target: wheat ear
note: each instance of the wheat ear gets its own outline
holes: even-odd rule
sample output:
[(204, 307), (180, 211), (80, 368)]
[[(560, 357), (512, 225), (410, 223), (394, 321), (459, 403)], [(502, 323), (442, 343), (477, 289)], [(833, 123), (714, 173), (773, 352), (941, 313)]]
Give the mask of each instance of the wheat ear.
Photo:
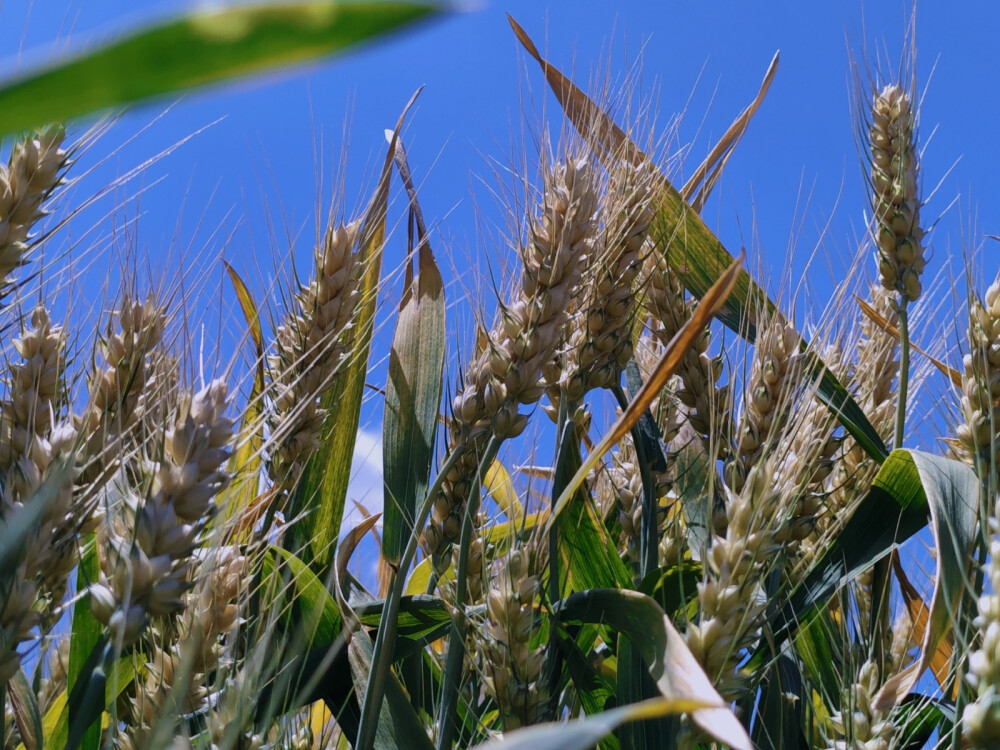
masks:
[(875, 709), (873, 705), (875, 696), (881, 685), (877, 664), (867, 660), (859, 670), (857, 681), (846, 690), (843, 699), (842, 708), (831, 717), (831, 723), (836, 736), (831, 745), (836, 750), (887, 750), (895, 733), (896, 725), (889, 718), (886, 712)]
[(72, 474), (64, 465), (71, 456), (76, 434), (70, 424), (53, 424), (61, 396), (66, 337), (61, 327), (52, 325), (47, 310), (39, 306), (31, 313), (32, 326), (13, 344), (21, 359), (12, 363), (8, 398), (0, 403), (0, 467), (5, 477), (0, 503), (0, 530), (31, 502), (42, 502), (36, 494), (46, 480), (54, 482), (54, 490), (27, 538), (22, 539), (13, 566), (0, 575), (0, 593), (4, 594), (5, 603), (0, 611), (0, 685), (12, 677), (19, 665), (18, 645), (31, 637), (31, 630), (58, 607), (58, 603), (42, 601), (43, 595), (62, 587), (73, 566), (61, 559), (63, 537), (68, 526), (76, 530), (72, 486)]
[(271, 421), (271, 453), (269, 473), (276, 486), (286, 492), (296, 482), (305, 464), (318, 448), (321, 429), (327, 412), (320, 406), (320, 398), (331, 386), (346, 357), (346, 337), (357, 309), (359, 266), (355, 252), (361, 229), (360, 221), (328, 229), (315, 255), (314, 279), (297, 293), (295, 307), (277, 331), (276, 352), (270, 359), (274, 393), (274, 406)]
[(189, 588), (194, 565), (192, 555), (199, 543), (203, 526), (216, 509), (213, 498), (230, 480), (223, 468), (229, 457), (234, 421), (224, 415), (227, 404), (226, 382), (218, 378), (198, 392), (183, 396), (163, 436), (162, 458), (151, 467), (151, 489), (145, 499), (133, 493), (125, 499), (125, 518), (116, 519), (115, 527), (109, 530), (108, 554), (101, 560), (102, 571), (100, 581), (90, 587), (92, 609), (99, 620), (110, 628), (115, 638), (126, 644), (132, 643), (143, 631), (150, 618), (171, 616), (184, 608), (183, 594)]
[(542, 682), (542, 670), (545, 659), (545, 643), (532, 647), (540, 626), (540, 612), (537, 601), (541, 590), (540, 574), (547, 566), (545, 546), (530, 540), (498, 561), (495, 573), (490, 577), (487, 596), (488, 621), (481, 640), (486, 690), (497, 702), (505, 731), (537, 723), (546, 696)]
[(905, 295), (909, 301), (918, 300), (922, 290), (920, 278), (925, 266), (923, 247), (924, 232), (920, 225), (920, 201), (918, 193), (918, 156), (915, 133), (915, 113), (909, 93), (897, 84), (892, 84), (873, 94), (872, 117), (869, 129), (871, 164), (872, 204), (879, 276), (883, 288)]
[(491, 435), (503, 440), (520, 435), (527, 423), (527, 415), (520, 412), (520, 406), (535, 404), (545, 390), (543, 372), (557, 354), (568, 322), (570, 306), (585, 263), (593, 250), (597, 197), (593, 169), (586, 159), (565, 159), (545, 175), (541, 213), (533, 223), (530, 242), (521, 249), (521, 277), (515, 298), (501, 309), (499, 322), (493, 329), (484, 350), (468, 366), (461, 391), (454, 397), (449, 425), (449, 451), (462, 446), (463, 454), (442, 482), (442, 490), (435, 499), (431, 520), (424, 531), (424, 540), (431, 552), (439, 555), (458, 540), (465, 503), (475, 483), (480, 457)]
[(978, 616), (975, 622), (981, 634), (981, 644), (969, 656), (968, 680), (976, 691), (976, 700), (965, 708), (963, 719), (964, 734), (971, 746), (978, 748), (994, 747), (1000, 742), (1000, 513), (994, 499), (996, 492), (1000, 462), (1000, 333), (1000, 278), (988, 288), (983, 300), (974, 295), (970, 305), (969, 351), (963, 358), (961, 409), (964, 419), (957, 429), (960, 451), (975, 468), (981, 480), (984, 513), (988, 513), (989, 557), (985, 565), (988, 583), (978, 602)]
[(68, 165), (67, 151), (62, 147), (66, 131), (57, 125), (32, 134), (15, 144), (6, 167), (0, 166), (0, 296), (5, 295), (13, 282), (12, 274), (27, 262), (32, 239), (31, 233), (34, 226), (45, 214), (43, 205), (59, 184)]

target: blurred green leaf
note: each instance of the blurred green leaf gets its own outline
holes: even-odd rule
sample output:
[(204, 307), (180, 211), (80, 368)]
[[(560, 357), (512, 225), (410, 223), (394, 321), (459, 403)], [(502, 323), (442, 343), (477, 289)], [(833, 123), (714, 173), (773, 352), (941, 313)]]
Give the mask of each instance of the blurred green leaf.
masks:
[[(89, 654), (96, 646), (100, 639), (104, 629), (91, 610), (89, 595), (84, 595), (74, 604), (71, 628), (70, 648), (67, 675), (67, 691), (71, 691), (80, 678)], [(99, 580), (100, 566), (95, 534), (91, 534), (82, 549), (81, 559), (76, 572), (76, 588), (78, 594), (84, 594), (90, 584)], [(85, 732), (81, 745), (82, 750), (97, 750), (100, 745), (100, 726), (95, 723)], [(46, 736), (46, 747), (60, 747), (60, 739), (64, 740), (65, 734), (62, 738)]]
[[(372, 747), (376, 750), (395, 750), (402, 748), (417, 750), (431, 750), (433, 746), (422, 723), (394, 672), (389, 670), (387, 674), (381, 676), (385, 699), (381, 706)], [(352, 674), (358, 693), (363, 694), (367, 691), (372, 667), (373, 645), (371, 638), (365, 630), (359, 630), (352, 634), (348, 647)]]
[(703, 580), (703, 565), (698, 561), (686, 559), (671, 565), (654, 570), (642, 580), (638, 590), (654, 599), (668, 615), (675, 616), (679, 615), (693, 597), (697, 595), (697, 585)]
[[(283, 567), (287, 568), (291, 585), (291, 607), (286, 614), (287, 626), (299, 634), (304, 646), (327, 647), (335, 641), (342, 629), (341, 616), (335, 600), (323, 583), (306, 563), (290, 552), (273, 545), (262, 558), (263, 575), (265, 582)], [(272, 591), (282, 591), (286, 588), (277, 582)], [(280, 557), (280, 566), (275, 564)]]
[[(575, 497), (568, 504), (558, 522), (558, 540), (560, 578), (566, 576), (565, 584), (573, 591), (603, 588), (630, 587), (632, 583), (631, 572), (619, 556), (616, 546), (608, 534), (594, 507), (593, 500), (583, 484), (576, 489)], [(569, 422), (565, 429), (557, 458), (552, 494), (558, 494), (572, 479), (581, 465), (580, 449), (575, 426)]]
[[(433, 596), (418, 595), (402, 597), (400, 601), (399, 614), (397, 621), (397, 636), (409, 641), (425, 643), (443, 636), (451, 622), (451, 613), (443, 600)], [(384, 607), (384, 600), (355, 606), (355, 611), (363, 625), (373, 629), (378, 627)], [(403, 654), (397, 653), (395, 658), (400, 658)], [(404, 644), (397, 644), (398, 649)]]
[(548, 723), (506, 733), (502, 739), (494, 740), (477, 746), (477, 750), (538, 750), (543, 747), (549, 750), (587, 750), (593, 747), (603, 738), (625, 723), (671, 715), (677, 715), (690, 712), (707, 705), (701, 701), (681, 698), (673, 699), (660, 697), (644, 702), (625, 706), (584, 718), (562, 723)]
[(776, 660), (769, 666), (759, 694), (757, 698), (756, 719), (754, 723), (752, 736), (754, 747), (758, 750), (808, 750), (809, 746), (802, 732), (803, 720), (803, 710), (807, 697), (797, 662), (786, 654), (780, 654)]
[(11, 707), (14, 719), (24, 745), (29, 750), (38, 750), (42, 747), (43, 737), (43, 731), (41, 718), (35, 695), (22, 670), (19, 669), (11, 679), (6, 683), (7, 695), (7, 701)]
[(334, 0), (314, 0), (310, 2), (271, 2), (202, 9), (143, 28), (130, 30), (115, 41), (90, 47), (75, 55), (0, 84), (0, 134), (8, 134), (230, 79), (310, 62), (441, 12), (442, 7), (431, 3), (387, 2), (341, 2)]

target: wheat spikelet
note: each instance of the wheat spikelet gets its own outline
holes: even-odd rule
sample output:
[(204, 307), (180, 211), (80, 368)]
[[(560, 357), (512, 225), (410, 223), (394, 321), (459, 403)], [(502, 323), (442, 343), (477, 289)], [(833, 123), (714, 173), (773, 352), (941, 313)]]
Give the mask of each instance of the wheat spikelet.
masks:
[(880, 687), (879, 672), (877, 665), (868, 660), (860, 668), (857, 680), (845, 693), (841, 710), (831, 716), (831, 723), (837, 737), (832, 743), (834, 750), (888, 750), (896, 730), (896, 724), (890, 720), (886, 712), (877, 710), (873, 706), (874, 697)]
[(923, 244), (924, 232), (920, 225), (920, 201), (917, 182), (918, 158), (915, 129), (915, 114), (910, 94), (897, 84), (890, 84), (874, 94), (869, 131), (871, 159), (872, 206), (874, 223), (873, 232), (877, 247), (876, 257), (881, 285), (888, 290), (898, 292), (911, 302), (918, 299), (922, 290), (920, 277), (925, 267)]
[(539, 611), (536, 602), (541, 590), (540, 574), (546, 564), (546, 555), (542, 545), (530, 541), (509, 552), (497, 565), (495, 573), (490, 577), (487, 598), (487, 624), (481, 640), (486, 690), (497, 701), (505, 731), (536, 723), (546, 699), (541, 679), (545, 655), (544, 643), (532, 649), (531, 641), (537, 635), (540, 624)]
[(32, 134), (15, 144), (6, 167), (0, 166), (0, 296), (5, 295), (13, 282), (12, 274), (27, 262), (33, 226), (44, 216), (43, 204), (60, 182), (67, 164), (67, 151), (62, 146), (66, 132), (62, 127), (54, 126)]
[(52, 424), (59, 405), (66, 339), (62, 327), (52, 325), (46, 309), (38, 306), (31, 315), (32, 327), (13, 343), (21, 359), (12, 363), (8, 398), (0, 403), (0, 468), (5, 476), (0, 500), (0, 529), (32, 502), (40, 502), (35, 495), (46, 479), (52, 478), (54, 492), (27, 538), (22, 540), (13, 569), (0, 575), (0, 589), (7, 599), (0, 613), (0, 685), (12, 676), (20, 663), (16, 647), (30, 638), (31, 630), (55, 609), (51, 601), (43, 601), (46, 593), (61, 589), (73, 566), (60, 559), (61, 548), (67, 529), (73, 529), (71, 539), (75, 539), (77, 530), (72, 491), (72, 474), (59, 464), (71, 455), (76, 433), (69, 424)]
[(432, 517), (424, 532), (424, 540), (431, 552), (439, 555), (458, 539), (461, 528), (461, 514), (476, 477), (480, 456), (491, 434), (502, 440), (520, 435), (528, 421), (518, 406), (536, 403), (544, 391), (543, 372), (557, 354), (567, 326), (570, 306), (583, 268), (592, 251), (597, 201), (592, 167), (586, 159), (567, 159), (546, 173), (540, 215), (533, 223), (530, 242), (521, 251), (521, 279), (515, 298), (500, 310), (500, 321), (489, 336), (482, 352), (468, 365), (461, 390), (454, 398), (449, 426), (449, 450), (463, 445), (464, 453), (444, 479), (441, 493), (435, 498)]
[[(721, 458), (728, 455), (732, 424), (730, 413), (729, 385), (717, 385), (723, 373), (723, 358), (710, 356), (711, 332), (708, 326), (684, 354), (677, 371), (683, 385), (676, 392), (676, 398), (685, 406), (687, 419), (705, 444), (710, 453)], [(669, 267), (657, 248), (648, 244), (644, 271), (645, 305), (653, 322), (652, 333), (666, 346), (691, 316), (695, 301), (686, 299), (683, 284), (674, 270)]]
[(798, 388), (804, 360), (799, 348), (800, 336), (779, 314), (763, 330), (758, 339), (743, 412), (738, 428), (734, 454), (725, 467), (725, 477), (728, 485), (737, 493), (741, 491), (751, 470), (780, 437), (789, 415), (788, 410), (794, 391)]
[(215, 510), (213, 498), (229, 481), (222, 468), (228, 459), (233, 432), (233, 421), (223, 415), (227, 405), (227, 385), (218, 378), (198, 392), (184, 395), (164, 434), (162, 459), (151, 468), (151, 489), (145, 501), (133, 491), (125, 500), (125, 515), (116, 520), (114, 528), (109, 530), (109, 553), (101, 560), (102, 570), (100, 582), (90, 587), (91, 604), (97, 618), (111, 629), (114, 636), (127, 645), (142, 633), (150, 617), (166, 617), (184, 609), (183, 595), (189, 586), (193, 567), (192, 554), (199, 543), (202, 526)]
[(296, 308), (278, 329), (276, 339), (276, 354), (270, 358), (274, 392), (274, 406), (271, 421), (271, 453), (269, 471), (274, 484), (286, 491), (296, 482), (305, 464), (318, 448), (320, 435), (326, 412), (320, 405), (320, 398), (330, 387), (346, 356), (346, 337), (357, 308), (359, 266), (355, 254), (361, 228), (360, 220), (328, 229), (315, 257), (315, 276), (308, 286), (302, 286), (296, 297)]

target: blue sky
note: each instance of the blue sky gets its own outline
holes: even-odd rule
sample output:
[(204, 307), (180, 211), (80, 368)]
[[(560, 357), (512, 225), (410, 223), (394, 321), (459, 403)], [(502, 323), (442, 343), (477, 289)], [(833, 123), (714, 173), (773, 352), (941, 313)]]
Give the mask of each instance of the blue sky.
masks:
[[(179, 251), (188, 247), (201, 256), (195, 276), (207, 320), (226, 320), (239, 320), (220, 265), (204, 258), (226, 257), (262, 297), (291, 256), (306, 269), (315, 236), (318, 172), (324, 173), (323, 214), (332, 184), (343, 178), (348, 212), (362, 207), (384, 147), (384, 134), (416, 87), (425, 86), (404, 134), (449, 292), (450, 322), (470, 320), (472, 309), (462, 296), (503, 250), (480, 240), (480, 228), (504, 221), (490, 194), (494, 165), (505, 165), (520, 139), (522, 102), (535, 129), (539, 106), (556, 132), (561, 123), (536, 66), (527, 65), (503, 16), (508, 11), (527, 29), (551, 61), (584, 83), (597, 70), (609, 69), (613, 81), (637, 70), (639, 99), (658, 91), (656, 123), (662, 127), (686, 110), (674, 143), (690, 150), (680, 173), (690, 172), (755, 92), (775, 50), (782, 51), (777, 77), (704, 215), (731, 251), (748, 246), (751, 268), (760, 265), (799, 280), (825, 226), (823, 243), (805, 278), (814, 302), (824, 300), (847, 266), (863, 231), (866, 202), (850, 110), (849, 49), (883, 47), (896, 64), (911, 6), (903, 2), (770, 3), (542, 1), (488, 2), (331, 61), (259, 80), (242, 82), (132, 109), (81, 158), (78, 195), (87, 195), (193, 133), (197, 134), (113, 197), (118, 202), (142, 190), (115, 218), (139, 216), (135, 237), (154, 278), (191, 270)], [(1000, 140), (994, 136), (1000, 106), (992, 92), (1000, 73), (994, 35), (1000, 24), (1000, 5), (988, 1), (967, 3), (960, 14), (949, 1), (921, 2), (917, 18), (918, 84), (924, 91), (920, 133), (928, 144), (921, 169), (926, 193), (944, 180), (924, 214), (929, 221), (949, 207), (932, 235), (930, 274), (978, 245), (982, 234), (1000, 234)], [(136, 3), (122, 16), (119, 2), (75, 0), (61, 4), (5, 0), (0, 7), (0, 57), (7, 73), (50, 59), (95, 37), (111, 36), (145, 19), (192, 6), (180, 2)], [(115, 277), (118, 256), (103, 249), (112, 221), (101, 217), (116, 202), (107, 200), (70, 225), (66, 247), (99, 222), (90, 270), (79, 270), (71, 316), (90, 309), (107, 280)], [(351, 134), (345, 171), (332, 175), (346, 121)], [(386, 263), (395, 268), (404, 256), (404, 234), (399, 231), (387, 250)], [(985, 247), (983, 288), (997, 273), (996, 247)], [(378, 454), (376, 408), (365, 413), (371, 452)], [(237, 328), (226, 324), (219, 361), (227, 360)], [(373, 363), (386, 357), (391, 327), (376, 343)], [(200, 356), (211, 364), (213, 346)], [(372, 380), (385, 381), (377, 365)]]

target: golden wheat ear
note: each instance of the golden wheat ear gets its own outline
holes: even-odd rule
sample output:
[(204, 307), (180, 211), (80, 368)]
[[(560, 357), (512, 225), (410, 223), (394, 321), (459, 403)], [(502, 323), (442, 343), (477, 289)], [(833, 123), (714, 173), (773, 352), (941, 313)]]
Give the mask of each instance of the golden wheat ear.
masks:
[[(108, 530), (111, 540), (103, 559), (100, 582), (90, 587), (91, 605), (97, 619), (108, 628), (117, 643), (128, 645), (136, 641), (152, 618), (171, 618), (184, 609), (183, 593), (189, 588), (194, 565), (194, 551), (200, 545), (204, 523), (217, 510), (213, 500), (230, 479), (223, 469), (228, 459), (233, 435), (233, 420), (226, 416), (228, 390), (224, 380), (217, 379), (195, 393), (184, 393), (162, 436), (162, 456), (147, 469), (153, 474), (144, 484), (149, 487), (148, 496), (142, 497), (134, 493), (126, 499), (124, 511), (128, 517), (121, 536), (118, 527)], [(142, 530), (132, 540), (132, 529)]]
[(33, 133), (15, 143), (6, 166), (0, 166), (0, 300), (7, 296), (15, 287), (14, 272), (27, 263), (34, 238), (31, 231), (45, 215), (45, 202), (62, 181), (66, 169), (69, 165), (67, 150), (63, 146), (66, 130), (58, 125)]
[(347, 355), (347, 336), (357, 311), (361, 268), (356, 259), (362, 223), (357, 220), (348, 224), (329, 228), (315, 254), (314, 277), (297, 293), (293, 308), (277, 331), (276, 352), (270, 359), (274, 397), (271, 427), (269, 472), (274, 485), (282, 492), (288, 492), (295, 484), (305, 465), (319, 447), (319, 439), (326, 413), (319, 405), (320, 399), (333, 385)]
[(499, 321), (489, 335), (486, 348), (467, 366), (463, 387), (453, 400), (449, 431), (449, 452), (461, 446), (464, 453), (442, 482), (442, 491), (434, 502), (432, 519), (424, 531), (424, 539), (432, 553), (439, 554), (459, 540), (462, 513), (476, 477), (480, 459), (491, 435), (502, 441), (520, 435), (527, 423), (527, 415), (520, 413), (520, 406), (537, 403), (545, 389), (544, 373), (558, 355), (568, 327), (570, 304), (576, 293), (585, 263), (593, 251), (598, 200), (595, 167), (587, 159), (567, 157), (544, 175), (543, 202), (532, 224), (530, 241), (521, 250), (521, 278), (513, 299), (502, 305)]

